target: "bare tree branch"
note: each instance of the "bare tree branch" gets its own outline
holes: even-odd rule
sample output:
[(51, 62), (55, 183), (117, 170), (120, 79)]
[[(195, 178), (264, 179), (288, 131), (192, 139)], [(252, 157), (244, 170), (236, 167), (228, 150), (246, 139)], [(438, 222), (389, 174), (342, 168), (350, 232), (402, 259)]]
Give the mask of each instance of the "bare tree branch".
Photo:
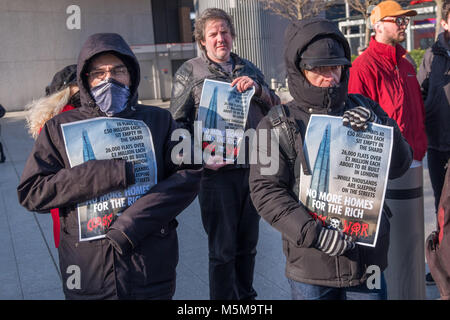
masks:
[(319, 14), (319, 13), (327, 8), (328, 1), (322, 0), (259, 0), (263, 5), (264, 9), (270, 10), (274, 14), (278, 15), (293, 21), (315, 16)]
[(369, 45), (371, 32), (369, 19), (371, 6), (373, 6), (377, 5), (380, 1), (381, 0), (347, 0), (348, 3), (350, 7), (351, 8), (356, 11), (362, 15), (365, 22), (365, 39), (364, 44), (366, 48)]

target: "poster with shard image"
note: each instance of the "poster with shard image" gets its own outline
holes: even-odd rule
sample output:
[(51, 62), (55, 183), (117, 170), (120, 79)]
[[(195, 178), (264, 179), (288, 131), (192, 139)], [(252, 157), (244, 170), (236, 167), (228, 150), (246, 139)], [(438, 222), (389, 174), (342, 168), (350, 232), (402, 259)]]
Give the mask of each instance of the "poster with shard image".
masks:
[(358, 244), (372, 247), (376, 245), (388, 176), (392, 145), (392, 127), (370, 123), (368, 129), (364, 131), (356, 131), (342, 124), (342, 117), (338, 117), (323, 115), (312, 115), (305, 136), (304, 151), (312, 175), (305, 175), (301, 169), (301, 179), (299, 191), (299, 199), (309, 210), (315, 216), (333, 227), (355, 237)]
[[(251, 99), (255, 91), (254, 87), (242, 93), (236, 90), (236, 86), (231, 87), (230, 83), (205, 79), (203, 86), (198, 113), (197, 120), (201, 122), (203, 136), (201, 150), (214, 151), (215, 155), (222, 154), (226, 161), (233, 161), (238, 158), (240, 146), (244, 132)], [(197, 149), (200, 146), (196, 145)]]
[[(105, 232), (114, 220), (118, 216), (157, 183), (156, 163), (151, 131), (143, 121), (117, 118), (106, 118), (102, 117), (62, 124), (62, 129), (66, 151), (71, 167), (74, 167), (90, 160), (105, 160), (119, 158), (133, 162), (135, 173), (135, 183), (127, 188), (114, 191), (78, 204), (79, 240), (84, 241), (104, 238)], [(91, 184), (90, 177), (80, 177), (81, 183)], [(110, 172), (111, 176), (119, 172)]]

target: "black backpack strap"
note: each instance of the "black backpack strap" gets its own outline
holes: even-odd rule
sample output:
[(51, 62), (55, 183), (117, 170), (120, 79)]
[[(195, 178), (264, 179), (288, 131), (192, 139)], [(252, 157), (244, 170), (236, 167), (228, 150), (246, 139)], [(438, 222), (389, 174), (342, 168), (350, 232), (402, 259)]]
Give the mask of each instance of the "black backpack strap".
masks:
[[(270, 109), (268, 116), (271, 122), (272, 128), (278, 129), (280, 149), (283, 152), (287, 159), (291, 170), (295, 172), (295, 164), (297, 157), (297, 147), (299, 150), (303, 148), (303, 142), (299, 127), (294, 118), (288, 116), (286, 110), (286, 105), (278, 105)], [(312, 175), (303, 152), (300, 152), (300, 160), (302, 165), (303, 171), (305, 175)]]

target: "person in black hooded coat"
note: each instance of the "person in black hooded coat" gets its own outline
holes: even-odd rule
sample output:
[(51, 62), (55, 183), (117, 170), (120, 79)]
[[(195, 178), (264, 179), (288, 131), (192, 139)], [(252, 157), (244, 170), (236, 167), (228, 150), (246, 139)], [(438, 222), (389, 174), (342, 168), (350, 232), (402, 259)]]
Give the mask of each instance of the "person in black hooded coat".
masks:
[[(374, 248), (357, 245), (347, 236), (337, 230), (324, 227), (321, 222), (315, 218), (299, 200), (295, 190), (299, 187), (284, 150), (279, 148), (278, 170), (273, 174), (260, 174), (265, 165), (258, 162), (250, 166), (250, 182), (251, 197), (258, 212), (263, 218), (282, 234), (284, 252), (286, 256), (286, 275), (291, 286), (293, 299), (343, 299), (355, 297), (359, 299), (381, 299), (386, 297), (385, 285), (369, 294), (365, 282), (368, 277), (367, 268), (372, 265), (377, 265), (382, 272), (387, 267), (387, 255), (389, 243), (389, 223), (383, 211), (377, 243)], [(408, 169), (412, 159), (412, 152), (410, 147), (402, 136), (395, 121), (387, 116), (378, 104), (360, 95), (348, 95), (347, 90), (351, 57), (349, 45), (335, 24), (325, 19), (314, 18), (299, 21), (288, 26), (285, 35), (285, 63), (287, 70), (290, 93), (294, 99), (286, 105), (287, 116), (293, 118), (299, 127), (303, 142), (310, 115), (317, 114), (339, 116), (347, 116), (353, 121), (362, 110), (371, 116), (361, 118), (363, 126), (369, 120), (393, 127), (393, 144), (389, 178), (399, 177)], [(269, 134), (273, 124), (266, 115), (257, 127), (258, 137), (263, 129)], [(273, 155), (269, 146), (258, 145), (259, 152)], [(297, 166), (302, 156), (302, 146), (296, 145)], [(321, 73), (326, 76), (318, 77)]]
[[(47, 121), (37, 139), (25, 166), (17, 191), (20, 203), (29, 210), (44, 213), (55, 207), (60, 208), (61, 236), (58, 252), (64, 293), (67, 299), (171, 299), (175, 291), (176, 269), (178, 258), (177, 222), (175, 218), (196, 198), (201, 174), (199, 170), (183, 169), (171, 162), (171, 151), (175, 142), (171, 142), (171, 135), (177, 126), (169, 112), (157, 107), (138, 105), (139, 65), (129, 46), (120, 35), (111, 33), (90, 35), (80, 52), (77, 67), (77, 80), (80, 91), (81, 107), (62, 113)], [(77, 204), (135, 184), (134, 166), (132, 162), (123, 159), (91, 160), (71, 168), (65, 146), (61, 125), (70, 122), (114, 115), (117, 118), (141, 120), (149, 128), (153, 141), (156, 164), (157, 184), (119, 215), (107, 229), (105, 238), (88, 241), (79, 241)], [(94, 94), (97, 78), (117, 85), (120, 92), (128, 92), (128, 95), (114, 94), (110, 105), (101, 100)], [(128, 97), (123, 104), (114, 104), (114, 100), (123, 98)]]

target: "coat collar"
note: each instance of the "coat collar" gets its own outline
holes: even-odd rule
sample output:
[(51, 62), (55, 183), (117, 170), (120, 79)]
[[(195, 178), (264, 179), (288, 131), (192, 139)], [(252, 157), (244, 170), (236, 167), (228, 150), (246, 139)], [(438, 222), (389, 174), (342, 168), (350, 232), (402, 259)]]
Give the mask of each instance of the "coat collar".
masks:
[(439, 34), (438, 39), (433, 45), (432, 48), (432, 52), (435, 54), (444, 55), (442, 56), (449, 57), (450, 53), (450, 46), (445, 35), (445, 32), (441, 32), (443, 33)]
[(402, 57), (406, 54), (406, 50), (399, 44), (396, 44), (396, 47), (389, 45), (376, 41), (374, 36), (373, 35), (369, 44), (369, 48), (371, 48), (377, 56), (382, 56), (386, 58), (394, 66), (398, 65), (398, 64)]

